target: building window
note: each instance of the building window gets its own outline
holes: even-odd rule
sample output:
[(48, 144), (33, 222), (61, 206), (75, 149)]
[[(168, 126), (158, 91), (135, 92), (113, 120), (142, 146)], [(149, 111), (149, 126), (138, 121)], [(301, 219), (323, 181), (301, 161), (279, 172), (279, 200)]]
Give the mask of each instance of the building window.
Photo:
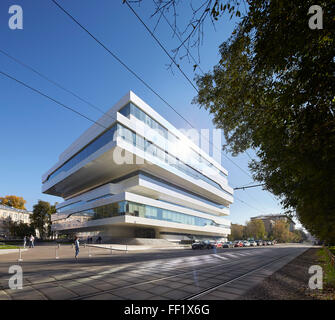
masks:
[(109, 204), (107, 205), (82, 211), (71, 215), (69, 220), (84, 216), (88, 218), (85, 220), (94, 220), (107, 218), (124, 215), (129, 215), (152, 219), (154, 219), (172, 222), (190, 225), (199, 226), (205, 226), (209, 225), (217, 227), (226, 228), (230, 228), (230, 225), (217, 224), (214, 220), (190, 215), (174, 211), (129, 201), (121, 201), (121, 202)]

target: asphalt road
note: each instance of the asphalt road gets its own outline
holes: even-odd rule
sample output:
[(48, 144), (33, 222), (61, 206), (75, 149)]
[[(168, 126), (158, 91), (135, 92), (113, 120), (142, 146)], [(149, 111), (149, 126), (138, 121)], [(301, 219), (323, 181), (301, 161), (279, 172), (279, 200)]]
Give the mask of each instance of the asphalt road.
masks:
[[(32, 299), (47, 300), (51, 299), (64, 300), (92, 299), (117, 300), (123, 299), (154, 300), (191, 300), (214, 299), (220, 300), (233, 299), (240, 299), (248, 290), (285, 265), (310, 247), (306, 245), (278, 245), (264, 247), (203, 250), (179, 249), (126, 253), (120, 252), (111, 254), (110, 250), (81, 248), (80, 255), (77, 262), (73, 257), (73, 250), (70, 245), (61, 247), (56, 256), (55, 246), (46, 246), (30, 249), (22, 254), (23, 262), (17, 262), (18, 254), (0, 255), (0, 299), (11, 300)], [(11, 276), (8, 272), (10, 265), (22, 265), (23, 275), (23, 289), (9, 289), (8, 281)]]

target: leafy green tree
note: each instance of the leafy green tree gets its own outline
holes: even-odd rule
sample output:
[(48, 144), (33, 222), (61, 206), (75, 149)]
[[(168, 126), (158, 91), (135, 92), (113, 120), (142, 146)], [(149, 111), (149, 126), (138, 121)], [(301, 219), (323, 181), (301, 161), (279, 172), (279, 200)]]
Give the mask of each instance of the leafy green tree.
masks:
[(291, 242), (302, 242), (307, 240), (307, 236), (304, 231), (300, 229), (297, 229), (290, 232), (290, 238)]
[(9, 235), (15, 238), (22, 238), (31, 234), (35, 235), (35, 230), (33, 226), (25, 223), (24, 224), (21, 220), (20, 222), (14, 221), (9, 217), (10, 218), (6, 218), (3, 222), (5, 229)]
[(248, 222), (245, 229), (246, 229), (245, 233), (246, 233), (247, 238), (262, 239), (263, 239), (266, 237), (266, 233), (264, 223), (262, 220), (258, 219), (255, 219)]
[(230, 241), (236, 240), (240, 240), (244, 238), (244, 231), (245, 227), (243, 225), (235, 224), (231, 224), (231, 233), (228, 238), (229, 238)]
[(26, 209), (25, 206), (26, 200), (23, 199), (23, 197), (19, 197), (14, 195), (8, 195), (4, 197), (0, 197), (0, 204), (16, 208), (25, 210)]
[(42, 239), (48, 236), (50, 236), (51, 232), (51, 214), (55, 213), (56, 211), (55, 205), (50, 205), (50, 203), (45, 201), (39, 200), (37, 204), (33, 206), (33, 213), (31, 217), (31, 222), (34, 227), (38, 230)]
[(279, 242), (285, 243), (291, 241), (292, 238), (289, 229), (289, 225), (286, 221), (282, 220), (276, 220), (272, 228), (271, 237), (271, 238), (276, 240)]
[(249, 2), (248, 13), (235, 29), (231, 38), (220, 46), (220, 61), (211, 72), (197, 78), (199, 93), (193, 101), (206, 109), (214, 116), (214, 123), (224, 131), (228, 151), (237, 154), (253, 147), (259, 159), (251, 161), (250, 166), (255, 179), (265, 184), (265, 188), (280, 198), (283, 206), (288, 214), (295, 215), (309, 232), (321, 239), (331, 242), (335, 242), (335, 116), (335, 44), (334, 39), (335, 22), (333, 18), (335, 10), (335, 1), (318, 1), (323, 10), (323, 30), (310, 30), (308, 23), (308, 9), (316, 3), (310, 0), (271, 0), (255, 0)]

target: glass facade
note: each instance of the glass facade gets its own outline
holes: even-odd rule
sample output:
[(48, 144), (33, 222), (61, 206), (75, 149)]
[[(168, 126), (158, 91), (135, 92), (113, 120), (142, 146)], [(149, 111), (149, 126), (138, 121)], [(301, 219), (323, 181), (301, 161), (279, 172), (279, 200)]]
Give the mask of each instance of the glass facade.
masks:
[(100, 196), (96, 198), (85, 201), (80, 201), (67, 205), (64, 206), (57, 209), (57, 212), (60, 213), (61, 213), (85, 204), (88, 203), (101, 199), (109, 198), (113, 195), (111, 194), (105, 194), (107, 195)]
[(57, 211), (58, 213), (62, 213), (63, 212), (77, 207), (84, 204), (86, 202), (80, 201), (74, 203), (58, 208)]
[(127, 128), (119, 124), (118, 125), (118, 136), (120, 137), (129, 143), (144, 151), (144, 152), (153, 156), (175, 168), (189, 176), (193, 177), (197, 180), (202, 180), (221, 190), (230, 195), (232, 194), (226, 191), (217, 183), (193, 168), (181, 161), (177, 158), (169, 154), (164, 150), (154, 144), (146, 139), (138, 135), (134, 132)]
[(198, 226), (204, 226), (208, 225), (218, 227), (226, 228), (230, 228), (230, 225), (226, 225), (218, 224), (213, 220), (186, 214), (156, 207), (138, 203), (127, 201), (123, 201), (114, 203), (99, 207), (82, 211), (74, 214), (73, 216), (85, 216), (90, 218), (87, 220), (94, 220), (112, 217), (125, 215), (129, 215), (152, 219), (160, 220), (184, 224)]
[[(169, 133), (167, 129), (162, 126), (148, 115), (132, 103), (129, 103), (118, 112), (129, 118), (131, 114), (157, 132), (166, 139), (168, 139), (168, 137)], [(173, 135), (174, 139), (178, 139), (178, 138)]]
[(66, 172), (111, 141), (115, 141), (117, 137), (119, 137), (136, 147), (153, 156), (188, 175), (198, 180), (202, 180), (221, 190), (230, 195), (232, 194), (226, 191), (217, 183), (203, 174), (177, 158), (171, 155), (164, 149), (155, 145), (154, 143), (146, 139), (127, 128), (118, 123), (106, 131), (66, 162), (49, 176), (47, 180), (49, 180), (55, 177), (62, 172)]
[(62, 172), (66, 172), (72, 168), (80, 162), (108, 143), (115, 140), (114, 136), (116, 132), (116, 125), (114, 125), (114, 126), (106, 131), (101, 135), (93, 141), (87, 145), (87, 146), (74, 156), (66, 162), (59, 168), (50, 175), (49, 176), (47, 180), (54, 178), (56, 176)]
[[(129, 118), (130, 118), (130, 114), (137, 118), (139, 120), (146, 124), (152, 129), (159, 133), (163, 137), (168, 140), (174, 145), (178, 145), (180, 143), (180, 139), (161, 125), (140, 109), (132, 103), (129, 103), (118, 112), (120, 113)], [(226, 174), (217, 168), (211, 163), (190, 147), (186, 147), (189, 158), (192, 162), (191, 165), (196, 167), (200, 170), (204, 170), (207, 168), (211, 168), (215, 173), (220, 175), (226, 178)]]

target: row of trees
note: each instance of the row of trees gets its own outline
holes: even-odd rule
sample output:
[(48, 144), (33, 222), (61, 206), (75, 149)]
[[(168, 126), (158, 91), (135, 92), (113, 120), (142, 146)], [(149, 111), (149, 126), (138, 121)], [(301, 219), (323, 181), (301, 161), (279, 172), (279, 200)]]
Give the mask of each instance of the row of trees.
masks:
[(335, 1), (318, 1), (320, 8), (318, 20), (320, 24), (323, 15), (323, 27), (318, 29), (310, 29), (309, 19), (316, 21), (308, 15), (309, 9), (316, 3), (311, 0), (254, 0), (246, 1), (249, 5), (246, 13), (237, 26), (229, 39), (220, 45), (220, 59), (211, 72), (197, 78), (199, 93), (193, 101), (208, 110), (214, 118), (215, 125), (224, 130), (226, 141), (226, 149), (235, 155), (244, 152), (250, 148), (254, 149), (258, 157), (249, 164), (255, 179), (264, 184), (264, 188), (281, 199), (281, 203), (288, 214), (295, 215), (306, 229), (315, 236), (330, 243), (335, 242), (335, 165), (335, 58), (335, 22), (333, 13), (335, 9)]
[(228, 238), (232, 241), (235, 240), (239, 240), (251, 238), (256, 239), (267, 239), (271, 240), (275, 239), (279, 242), (300, 242), (306, 240), (307, 238), (306, 234), (301, 230), (298, 229), (291, 232), (289, 229), (289, 225), (287, 222), (280, 220), (275, 222), (275, 223), (268, 234), (266, 233), (264, 224), (262, 220), (256, 219), (254, 220), (248, 221), (246, 225), (234, 224), (231, 225), (231, 234)]
[(313, 235), (330, 243), (335, 243), (335, 133), (335, 18), (335, 0), (321, 0), (316, 3), (312, 0), (244, 0), (240, 1), (228, 0), (202, 0), (187, 10), (182, 7), (184, 1), (156, 1), (153, 15), (160, 21), (161, 16), (173, 19), (173, 34), (181, 35), (181, 44), (173, 50), (174, 56), (178, 62), (194, 48), (199, 50), (207, 23), (224, 23), (226, 18), (236, 16), (239, 20), (229, 38), (220, 45), (218, 62), (211, 71), (200, 74), (197, 78), (198, 93), (193, 102), (209, 111), (217, 128), (223, 129), (225, 136), (225, 150), (235, 155), (254, 149), (257, 157), (249, 163), (254, 179), (263, 184), (264, 188), (279, 198), (287, 214), (295, 215), (305, 228)]
[[(25, 223), (21, 222), (12, 221), (12, 219), (8, 218), (3, 221), (4, 226), (12, 237), (22, 238), (26, 235), (30, 235), (31, 234), (36, 235), (36, 231), (38, 229), (39, 237), (43, 239), (48, 237), (52, 235), (51, 228), (51, 215), (56, 212), (56, 204), (52, 205), (48, 202), (40, 200), (33, 207), (33, 213), (30, 218), (30, 224)], [(12, 195), (10, 196), (0, 197), (0, 204), (6, 205), (14, 208), (21, 209), (25, 209), (25, 205), (26, 201), (21, 197)]]

